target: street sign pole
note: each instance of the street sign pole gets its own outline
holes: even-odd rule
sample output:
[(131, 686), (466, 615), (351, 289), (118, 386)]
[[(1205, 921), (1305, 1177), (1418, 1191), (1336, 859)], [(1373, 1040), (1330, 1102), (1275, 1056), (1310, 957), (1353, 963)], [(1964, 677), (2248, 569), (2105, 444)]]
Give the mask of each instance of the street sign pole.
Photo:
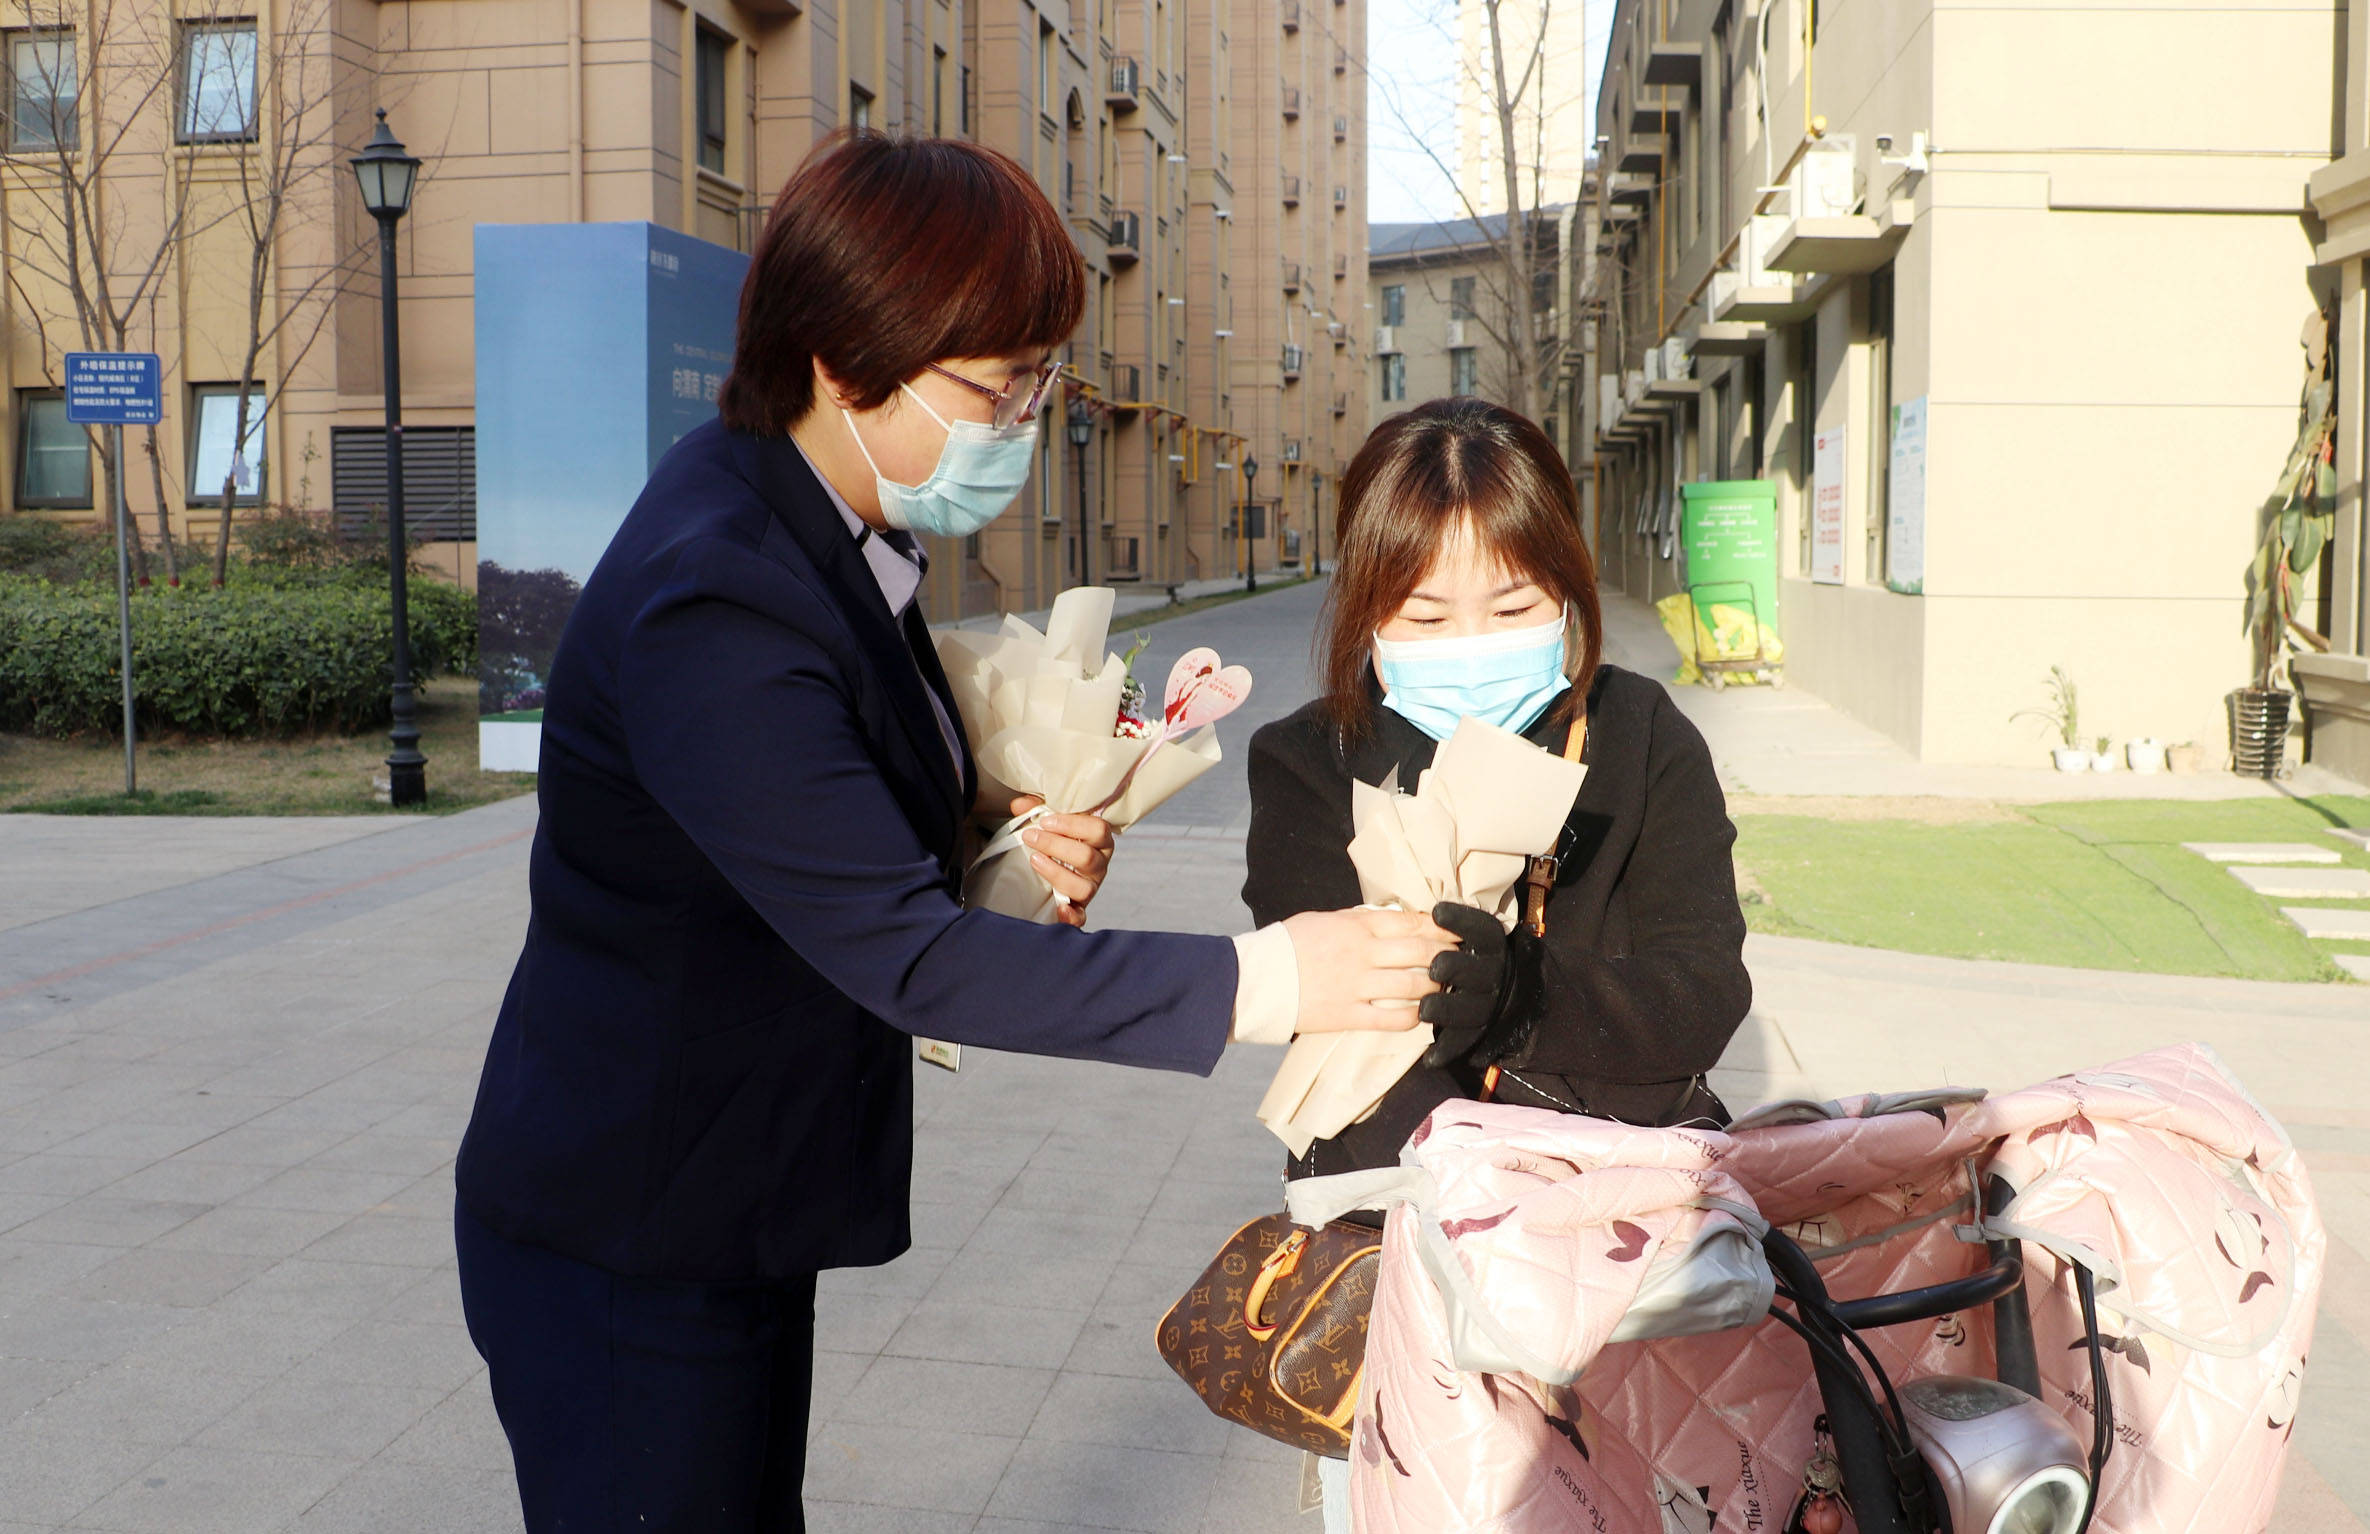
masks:
[(125, 795), (136, 795), (136, 733), (132, 646), (129, 592), (130, 588), (128, 548), (129, 531), (127, 505), (123, 476), (123, 426), (112, 426), (110, 433), (110, 473), (117, 548), (120, 648), (123, 716)]
[(154, 425), (161, 422), (162, 364), (157, 354), (72, 352), (64, 356), (64, 391), (67, 421), (76, 425), (110, 427), (108, 457), (117, 557), (120, 665), (122, 688), (126, 796), (136, 794), (136, 739), (131, 625), (129, 551), (130, 528), (124, 474), (122, 427), (126, 425)]

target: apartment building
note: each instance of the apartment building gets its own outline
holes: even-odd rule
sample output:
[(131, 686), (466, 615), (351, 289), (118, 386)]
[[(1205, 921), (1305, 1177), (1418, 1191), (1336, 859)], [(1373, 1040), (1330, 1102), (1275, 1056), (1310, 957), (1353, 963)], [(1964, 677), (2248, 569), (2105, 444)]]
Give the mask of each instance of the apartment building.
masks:
[(1768, 478), (1778, 486), (1781, 625), (1792, 678), (1934, 762), (2039, 762), (2045, 730), (2012, 715), (2044, 703), (2052, 665), (2079, 686), (2084, 734), (2197, 741), (2213, 761), (2227, 738), (2223, 696), (2250, 678), (2241, 614), (2260, 506), (2296, 432), (2300, 325), (2320, 304), (2306, 181), (2333, 157), (2337, 70), (2330, 8), (2135, 3), (2106, 8), (1772, 0), (1619, 0), (1596, 123), (1602, 168), (1586, 292), (1601, 310), (1590, 412), (1602, 461), (1601, 561), (1610, 582), (1647, 599), (1679, 587), (1678, 486), (1693, 479)]
[[(643, 220), (745, 250), (775, 190), (821, 137), (843, 124), (974, 137), (1020, 159), (1068, 215), (1093, 274), (1090, 310), (1066, 356), (1081, 384), (1044, 429), (1040, 464), (1016, 511), (961, 547), (936, 548), (925, 600), (933, 617), (1038, 606), (1076, 579), (1168, 582), (1292, 560), (1322, 483), (1363, 424), (1330, 398), (1359, 365), (1361, 336), (1335, 345), (1325, 326), (1363, 285), (1363, 0), (1321, 0), (1303, 26), (1297, 0), (1032, 2), (1020, 0), (287, 0), (258, 16), (218, 0), (0, 0), (8, 80), (0, 207), (13, 280), (0, 296), (1, 427), (15, 450), (0, 509), (88, 519), (105, 500), (104, 471), (55, 395), (60, 353), (92, 344), (159, 351), (167, 364), (167, 419), (147, 442), (133, 434), (127, 499), (153, 554), (164, 532), (200, 551), (214, 539), (222, 485), (234, 483), (235, 512), (297, 504), (365, 521), (384, 499), (378, 295), (372, 234), (345, 169), (379, 106), (425, 168), (399, 247), (407, 495), (414, 527), (447, 545), (430, 563), (474, 571), (473, 230), (478, 223)], [(1262, 460), (1265, 538), (1237, 540), (1231, 465), (1246, 439)], [(69, 255), (60, 185), (88, 188), (104, 256)], [(1321, 281), (1292, 295), (1272, 280), (1234, 290), (1254, 252), (1269, 273), (1291, 252)], [(116, 279), (96, 337), (68, 266)], [(244, 443), (235, 442), (240, 373), (260, 400)], [(1279, 181), (1319, 189), (1305, 215), (1281, 200)], [(267, 190), (285, 211), (258, 233), (251, 215)]]
[[(1518, 225), (1501, 214), (1485, 218), (1384, 224), (1369, 229), (1369, 304), (1375, 327), (1375, 359), (1366, 376), (1375, 418), (1436, 397), (1473, 394), (1512, 406), (1518, 399), (1517, 377), (1525, 364), (1512, 343), (1517, 321), (1508, 282), (1509, 246)], [(1562, 239), (1573, 205), (1542, 208), (1531, 216), (1533, 336), (1528, 364), (1535, 372), (1530, 407), (1560, 447), (1563, 424), (1539, 381), (1551, 382), (1559, 371), (1564, 300), (1557, 278), (1562, 264)]]
[(1475, 218), (1502, 215), (1508, 210), (1504, 149), (1506, 132), (1498, 111), (1501, 89), (1517, 98), (1512, 116), (1517, 206), (1536, 207), (1573, 202), (1586, 173), (1594, 130), (1586, 105), (1588, 5), (1575, 0), (1534, 0), (1528, 4), (1461, 3), (1457, 6), (1456, 153), (1456, 183), (1465, 213)]
[(2360, 782), (2370, 782), (2370, 522), (2363, 499), (2370, 490), (2370, 453), (2364, 448), (2370, 422), (2370, 221), (2370, 0), (2347, 0), (2344, 50), (2336, 61), (2343, 157), (2315, 174), (2311, 183), (2313, 206), (2325, 226), (2313, 259), (2315, 278), (2333, 288), (2336, 403), (2334, 530), (2321, 565), (2326, 601), (2319, 632), (2331, 642), (2327, 654), (2298, 656), (2291, 665), (2305, 708), (2312, 759)]

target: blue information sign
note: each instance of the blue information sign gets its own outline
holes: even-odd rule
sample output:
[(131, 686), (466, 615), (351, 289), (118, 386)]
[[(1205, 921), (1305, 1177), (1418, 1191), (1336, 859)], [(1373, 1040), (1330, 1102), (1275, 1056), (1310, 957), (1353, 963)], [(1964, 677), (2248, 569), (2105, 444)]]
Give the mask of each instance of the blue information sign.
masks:
[(65, 354), (64, 391), (67, 417), (70, 423), (89, 425), (159, 425), (162, 418), (162, 371), (160, 357), (151, 353), (99, 353), (78, 352)]

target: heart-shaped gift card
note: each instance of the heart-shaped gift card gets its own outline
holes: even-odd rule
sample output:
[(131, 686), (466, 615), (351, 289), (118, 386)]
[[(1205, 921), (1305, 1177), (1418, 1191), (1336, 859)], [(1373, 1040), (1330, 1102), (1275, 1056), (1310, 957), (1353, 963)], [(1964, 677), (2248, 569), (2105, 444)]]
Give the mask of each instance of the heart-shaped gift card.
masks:
[(1241, 665), (1222, 666), (1216, 651), (1203, 646), (1186, 652), (1173, 666), (1166, 685), (1164, 713), (1165, 734), (1176, 737), (1222, 718), (1235, 710), (1250, 694), (1253, 679), (1249, 670)]

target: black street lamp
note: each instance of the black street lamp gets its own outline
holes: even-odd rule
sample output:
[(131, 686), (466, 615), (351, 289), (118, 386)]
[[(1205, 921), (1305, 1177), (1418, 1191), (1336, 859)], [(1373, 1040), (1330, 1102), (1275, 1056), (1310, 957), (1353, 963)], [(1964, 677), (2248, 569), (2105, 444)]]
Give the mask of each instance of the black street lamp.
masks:
[(1257, 459), (1246, 450), (1241, 460), (1245, 488), (1243, 513), (1238, 523), (1245, 552), (1246, 592), (1256, 592), (1256, 551), (1250, 536), (1250, 513), (1257, 503), (1255, 496), (1255, 480), (1259, 465)]
[(386, 462), (393, 653), (391, 753), (388, 758), (390, 799), (395, 806), (417, 805), (426, 800), (425, 758), (420, 751), (409, 647), (407, 604), (407, 549), (403, 487), (400, 367), (396, 273), (396, 225), (409, 209), (421, 160), (408, 154), (387, 126), (385, 110), (379, 109), (375, 134), (363, 151), (351, 160), (365, 208), (379, 224)]
[(1067, 410), (1066, 431), (1069, 442), (1077, 451), (1077, 466), (1079, 525), (1078, 545), (1079, 586), (1091, 585), (1091, 528), (1088, 499), (1086, 451), (1093, 437), (1093, 422), (1091, 410), (1082, 394), (1072, 393)]

